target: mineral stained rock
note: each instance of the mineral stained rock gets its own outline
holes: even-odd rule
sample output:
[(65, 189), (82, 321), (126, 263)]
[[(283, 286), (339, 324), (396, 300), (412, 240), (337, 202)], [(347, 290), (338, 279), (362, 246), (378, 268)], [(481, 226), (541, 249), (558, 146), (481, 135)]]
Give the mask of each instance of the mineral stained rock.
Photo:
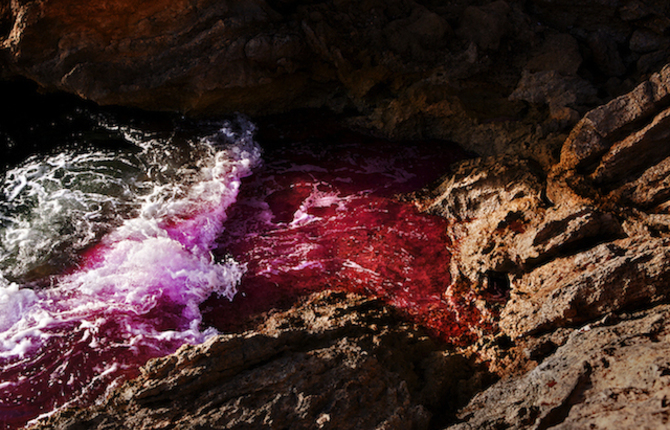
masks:
[(260, 428), (323, 429), (423, 429), (448, 417), (486, 378), (460, 356), (450, 353), (418, 330), (403, 323), (378, 301), (344, 293), (318, 293), (291, 311), (274, 315), (255, 331), (234, 335), (222, 335), (198, 346), (184, 346), (173, 355), (150, 361), (143, 369), (140, 377), (121, 386), (103, 404), (84, 410), (65, 410), (37, 425), (32, 429), (147, 429), (168, 428), (191, 429), (255, 429)]
[(130, 105), (153, 110), (172, 110), (202, 115), (240, 111), (254, 116), (300, 108), (324, 107), (347, 115), (351, 124), (391, 137), (451, 139), (481, 154), (490, 155), (508, 152), (552, 164), (563, 136), (588, 110), (624, 92), (666, 63), (670, 47), (670, 5), (660, 0), (521, 1), (517, 0), (474, 1), (382, 0), (353, 1), (261, 0), (189, 0), (140, 2), (129, 0), (13, 0), (0, 4), (0, 77), (25, 76), (48, 90), (65, 90), (102, 104)]

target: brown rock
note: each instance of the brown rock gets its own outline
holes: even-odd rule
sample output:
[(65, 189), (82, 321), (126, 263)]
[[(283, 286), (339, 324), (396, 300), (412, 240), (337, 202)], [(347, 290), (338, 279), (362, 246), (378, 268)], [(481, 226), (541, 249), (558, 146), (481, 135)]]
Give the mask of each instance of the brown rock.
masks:
[(458, 252), (452, 257), (451, 264), (452, 278), (456, 284), (465, 284), (466, 289), (486, 290), (490, 272), (506, 273), (514, 270), (515, 264), (509, 251), (510, 239), (522, 232), (543, 212), (544, 204), (542, 197), (543, 181), (532, 163), (511, 158), (498, 157), (466, 161), (455, 167), (452, 175), (428, 195), (423, 207), (430, 212), (456, 221), (450, 228), (450, 235), (458, 245)]
[(579, 114), (573, 110), (566, 111), (566, 107), (586, 104), (595, 98), (596, 90), (590, 83), (576, 76), (564, 76), (553, 70), (534, 73), (525, 71), (513, 93), (509, 96), (509, 100), (522, 100), (536, 104), (545, 104), (549, 106), (551, 119), (564, 120), (566, 124), (574, 125), (579, 119)]
[(326, 428), (426, 429), (433, 414), (438, 421), (449, 415), (471, 390), (458, 388), (473, 376), (472, 369), (465, 360), (442, 349), (419, 331), (398, 322), (397, 317), (375, 300), (337, 293), (319, 293), (294, 310), (273, 315), (257, 330), (243, 334), (218, 336), (198, 346), (184, 346), (171, 356), (152, 360), (143, 369), (140, 377), (117, 388), (104, 403), (84, 410), (64, 410), (36, 425), (32, 429), (106, 429), (207, 428), (244, 429), (264, 427), (302, 429)]
[(526, 65), (526, 69), (531, 72), (548, 71), (555, 71), (563, 75), (575, 75), (577, 72), (582, 62), (582, 57), (580, 52), (578, 43), (573, 37), (568, 34), (552, 34), (547, 37), (538, 53), (530, 59)]
[(505, 0), (499, 0), (484, 6), (478, 7), (474, 6), (470, 6), (465, 9), (461, 25), (457, 32), (459, 36), (467, 40), (476, 43), (481, 49), (498, 49), (501, 40), (508, 30), (508, 20), (507, 15), (511, 9)]
[(626, 183), (611, 193), (612, 199), (627, 205), (636, 207), (651, 212), (663, 212), (667, 213), (667, 208), (661, 208), (660, 205), (670, 200), (670, 158), (667, 158), (659, 163), (648, 169), (637, 179)]
[(587, 248), (592, 243), (622, 236), (623, 232), (617, 220), (610, 214), (601, 212), (589, 206), (581, 207), (564, 205), (550, 208), (544, 214), (544, 218), (527, 231), (515, 238), (510, 253), (515, 262), (525, 270), (531, 269), (562, 254), (568, 253), (575, 249), (586, 246)]
[(631, 177), (635, 177), (638, 173), (648, 167), (656, 164), (670, 155), (670, 145), (665, 145), (670, 135), (670, 108), (658, 114), (649, 125), (629, 135), (621, 141), (614, 144), (606, 154), (602, 156), (601, 161), (590, 178), (598, 185), (624, 181)]
[(631, 307), (666, 300), (670, 291), (666, 286), (670, 275), (670, 243), (667, 239), (653, 238), (629, 238), (598, 245), (588, 250), (583, 250), (575, 255), (558, 258), (512, 281), (511, 299), (503, 311), (500, 324), (504, 331), (513, 338), (594, 320), (607, 314)]
[(613, 35), (605, 31), (598, 30), (590, 35), (588, 41), (588, 45), (593, 53), (594, 59), (600, 70), (602, 72), (609, 76), (621, 76), (625, 73), (626, 68), (619, 52), (619, 48)]
[(670, 333), (667, 328), (670, 321), (670, 311), (666, 305), (654, 309), (627, 316), (620, 322), (604, 320), (573, 331), (565, 344), (535, 369), (522, 376), (503, 380), (474, 398), (460, 414), (462, 422), (448, 428), (453, 430), (506, 428), (513, 429), (562, 429), (585, 428), (612, 429), (665, 428), (670, 417), (670, 407), (667, 400), (670, 393), (668, 389), (670, 369)]
[(640, 29), (642, 30), (636, 30), (632, 35), (629, 44), (629, 46), (632, 51), (644, 53), (655, 51), (664, 47), (668, 43), (667, 39), (651, 31)]
[[(510, 297), (501, 312), (500, 329), (512, 339), (519, 342), (557, 330), (596, 320), (608, 314), (661, 302), (669, 299), (670, 222), (663, 215), (670, 207), (666, 176), (670, 154), (667, 144), (667, 69), (627, 94), (588, 113), (566, 140), (559, 165), (545, 178), (541, 166), (518, 159), (501, 157), (468, 161), (460, 164), (443, 183), (426, 193), (423, 208), (456, 221), (449, 229), (458, 246), (452, 260), (453, 291), (488, 291), (491, 285), (507, 279)], [(651, 209), (657, 214), (646, 214)]]
[(642, 19), (652, 15), (652, 10), (646, 5), (640, 1), (636, 0), (632, 0), (624, 3), (619, 9), (619, 14), (624, 21), (630, 21)]
[(647, 81), (641, 84), (631, 92), (616, 99), (587, 113), (577, 126), (571, 132), (563, 147), (561, 154), (561, 162), (557, 170), (581, 169), (586, 165), (593, 162), (607, 150), (618, 137), (625, 136), (628, 130), (657, 112), (658, 108), (664, 105), (670, 89), (670, 67), (666, 67), (659, 73), (654, 75)]
[(630, 34), (634, 34), (633, 47), (652, 49), (647, 33), (664, 34), (655, 29), (668, 12), (655, 3), (639, 18), (625, 15), (619, 1), (588, 0), (577, 5), (572, 1), (507, 2), (502, 0), (475, 3), (471, 1), (419, 3), (413, 0), (324, 1), (318, 2), (273, 0), (239, 1), (157, 2), (137, 4), (128, 0), (78, 2), (74, 0), (5, 1), (0, 12), (0, 77), (25, 76), (49, 90), (65, 90), (102, 104), (130, 105), (153, 110), (174, 110), (196, 115), (228, 114), (237, 111), (256, 116), (304, 108), (326, 108), (349, 115), (350, 124), (393, 138), (436, 138), (452, 140), (485, 156), (514, 152), (541, 161), (581, 115), (599, 101), (594, 98), (595, 90), (606, 93), (607, 87), (598, 68), (621, 77), (621, 81), (638, 78), (635, 63), (645, 72), (659, 66), (664, 48), (622, 58), (618, 46), (629, 45)]
[(666, 64), (666, 60), (670, 57), (670, 50), (666, 49), (662, 49), (660, 50), (641, 55), (637, 62), (637, 68), (640, 73), (646, 74), (660, 69)]

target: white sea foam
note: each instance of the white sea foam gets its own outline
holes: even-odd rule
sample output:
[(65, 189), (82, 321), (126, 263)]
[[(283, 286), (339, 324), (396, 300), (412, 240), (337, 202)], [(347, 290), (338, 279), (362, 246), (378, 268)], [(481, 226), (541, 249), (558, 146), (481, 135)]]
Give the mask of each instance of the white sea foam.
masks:
[[(233, 132), (231, 124), (224, 124), (220, 132), (190, 143), (189, 151), (197, 156), (180, 165), (173, 160), (170, 175), (152, 179), (141, 168), (160, 170), (160, 164), (166, 161), (155, 153), (169, 150), (169, 144), (155, 139), (140, 140), (141, 133), (133, 133), (141, 152), (123, 156), (98, 153), (84, 154), (63, 154), (40, 161), (35, 159), (8, 173), (2, 189), (5, 197), (0, 238), (2, 245), (2, 263), (11, 269), (28, 258), (30, 262), (11, 274), (17, 279), (54, 257), (50, 249), (78, 245), (81, 249), (93, 246), (80, 268), (67, 275), (59, 275), (48, 288), (34, 289), (0, 278), (0, 358), (11, 364), (35, 354), (52, 337), (72, 337), (74, 342), (96, 350), (123, 347), (135, 352), (151, 347), (166, 354), (184, 342), (197, 343), (214, 334), (215, 330), (201, 328), (200, 304), (214, 292), (232, 299), (245, 268), (232, 260), (216, 261), (210, 252), (226, 218), (226, 210), (235, 202), (242, 178), (250, 174), (260, 160), (260, 149), (253, 141), (251, 124), (242, 123), (241, 131)], [(101, 370), (101, 377), (110, 378), (124, 365), (109, 364)], [(59, 224), (79, 226), (65, 238), (59, 232)], [(90, 219), (97, 219), (106, 234), (100, 239)], [(115, 341), (107, 340), (105, 330), (114, 330)], [(63, 365), (58, 377), (67, 383), (73, 375), (60, 375)]]

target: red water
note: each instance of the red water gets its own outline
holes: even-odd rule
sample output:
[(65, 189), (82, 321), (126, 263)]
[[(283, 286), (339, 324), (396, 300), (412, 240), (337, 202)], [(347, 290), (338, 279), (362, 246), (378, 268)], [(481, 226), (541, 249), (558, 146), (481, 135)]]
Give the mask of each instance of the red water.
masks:
[(244, 182), (236, 204), (229, 213), (223, 236), (219, 240), (219, 255), (230, 254), (248, 267), (237, 294), (232, 302), (212, 297), (202, 305), (204, 322), (225, 331), (239, 329), (252, 317), (268, 310), (287, 307), (306, 294), (327, 289), (355, 292), (380, 298), (409, 319), (420, 324), (434, 335), (450, 343), (463, 344), (471, 340), (481, 316), (469, 297), (447, 298), (443, 295), (450, 284), (449, 269), (451, 242), (446, 233), (448, 220), (418, 212), (413, 204), (399, 201), (394, 195), (415, 190), (439, 178), (453, 161), (464, 156), (457, 148), (440, 142), (396, 143), (349, 134), (332, 137), (325, 133), (320, 137), (293, 142), (265, 151), (265, 166)]
[[(326, 126), (306, 133), (292, 131), (259, 139), (265, 148), (264, 164), (243, 180), (239, 194), (226, 188), (217, 208), (196, 197), (183, 207), (196, 214), (164, 225), (167, 235), (114, 237), (85, 251), (75, 273), (64, 275), (65, 286), (37, 291), (32, 299), (24, 289), (13, 293), (13, 300), (25, 300), (26, 309), (7, 348), (24, 348), (24, 352), (0, 356), (0, 428), (16, 429), (31, 419), (72, 401), (74, 405), (88, 405), (101, 397), (109, 387), (137, 374), (138, 368), (151, 358), (171, 353), (183, 343), (199, 343), (208, 335), (203, 330), (210, 325), (225, 333), (241, 330), (269, 310), (287, 308), (309, 293), (330, 289), (355, 292), (382, 299), (407, 319), (424, 327), (429, 333), (449, 343), (461, 345), (471, 342), (479, 331), (481, 318), (472, 296), (448, 297), (444, 294), (450, 283), (449, 266), (453, 245), (446, 233), (448, 220), (420, 213), (412, 203), (399, 201), (397, 194), (414, 191), (445, 174), (450, 164), (465, 155), (455, 146), (440, 142), (395, 143), (361, 136)], [(231, 257), (248, 268), (232, 301), (221, 295), (227, 271), (209, 261), (210, 239), (218, 236), (214, 257)], [(13, 346), (23, 338), (29, 341), (26, 347)], [(239, 178), (221, 177), (225, 185)]]

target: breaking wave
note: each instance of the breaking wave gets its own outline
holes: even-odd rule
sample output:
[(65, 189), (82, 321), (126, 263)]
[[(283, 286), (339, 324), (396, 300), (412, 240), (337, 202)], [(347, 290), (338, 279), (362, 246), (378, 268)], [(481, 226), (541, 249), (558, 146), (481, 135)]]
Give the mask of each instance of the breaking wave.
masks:
[(44, 158), (34, 157), (6, 173), (1, 189), (0, 216), (0, 362), (0, 421), (8, 428), (65, 405), (90, 402), (132, 374), (150, 358), (169, 354), (185, 343), (198, 343), (217, 332), (213, 328), (202, 329), (199, 305), (213, 293), (232, 300), (245, 267), (228, 257), (214, 258), (211, 252), (216, 237), (221, 234), (227, 210), (235, 201), (242, 181), (260, 161), (260, 149), (253, 139), (253, 126), (243, 120), (220, 123), (217, 131), (206, 136), (178, 141), (107, 122), (104, 126), (122, 136), (130, 144), (126, 150), (69, 150)]

